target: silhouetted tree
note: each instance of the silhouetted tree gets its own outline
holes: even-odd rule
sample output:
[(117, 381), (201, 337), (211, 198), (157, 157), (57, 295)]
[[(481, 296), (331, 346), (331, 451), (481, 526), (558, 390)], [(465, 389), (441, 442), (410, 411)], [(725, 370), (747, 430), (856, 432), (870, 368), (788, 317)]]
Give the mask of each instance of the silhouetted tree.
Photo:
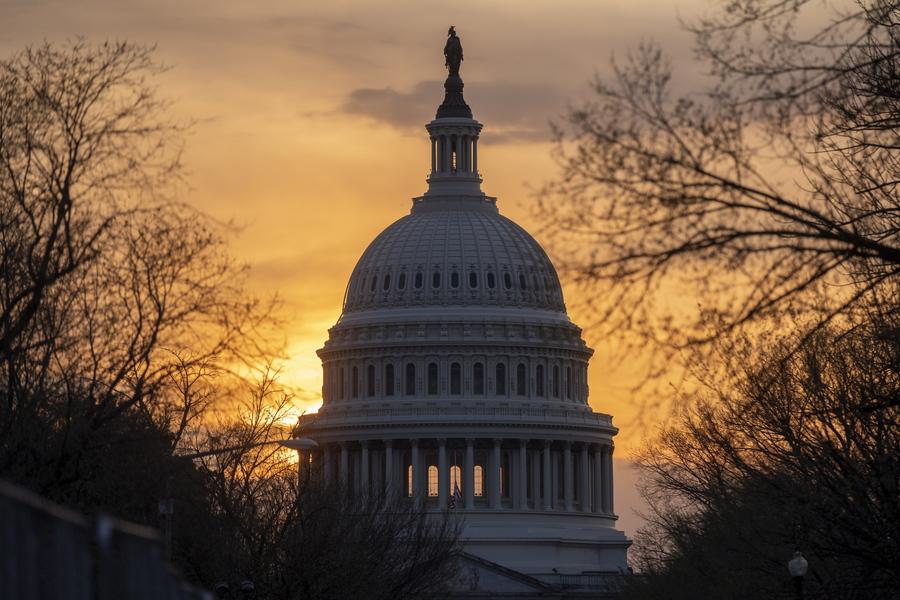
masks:
[(645, 598), (714, 597), (758, 598), (789, 594), (785, 564), (797, 546), (806, 551), (820, 592), (834, 598), (894, 598), (900, 583), (898, 565), (900, 466), (896, 457), (900, 371), (898, 363), (900, 239), (900, 156), (898, 75), (900, 7), (895, 0), (823, 3), (800, 0), (728, 1), (690, 26), (710, 85), (699, 91), (685, 90), (661, 50), (646, 44), (614, 67), (613, 80), (596, 82), (594, 100), (572, 110), (558, 130), (562, 176), (543, 191), (540, 210), (558, 246), (571, 256), (565, 267), (585, 287), (598, 313), (597, 325), (640, 348), (661, 348), (670, 356), (688, 356), (687, 366), (701, 385), (677, 404), (679, 410), (638, 456), (651, 509), (649, 527), (637, 539), (635, 552), (649, 578), (634, 591)]
[(539, 215), (547, 221), (566, 270), (583, 286), (597, 313), (596, 327), (645, 349), (648, 340), (671, 353), (789, 314), (803, 313), (808, 331), (863, 310), (896, 311), (894, 288), (900, 263), (900, 205), (896, 191), (900, 170), (900, 139), (896, 125), (900, 110), (898, 6), (895, 0), (824, 3), (801, 0), (731, 0), (692, 26), (698, 57), (712, 79), (706, 90), (684, 90), (661, 49), (645, 44), (621, 63), (614, 63), (614, 78), (595, 82), (596, 98), (572, 109), (558, 129), (561, 176), (541, 193)]
[(772, 597), (787, 581), (785, 564), (795, 549), (800, 547), (815, 568), (815, 584), (830, 598), (893, 598), (900, 587), (900, 465), (900, 412), (896, 400), (900, 391), (900, 332), (895, 322), (860, 323), (847, 333), (824, 327), (801, 342), (765, 335), (763, 351), (755, 339), (736, 354), (730, 345), (726, 359), (734, 374), (721, 386), (712, 383), (704, 400), (688, 403), (638, 455), (644, 495), (651, 507), (648, 527), (640, 533), (633, 557), (640, 560), (658, 594), (645, 597), (681, 597), (674, 593), (693, 580), (692, 590), (735, 590), (735, 597)]
[(219, 581), (253, 580), (261, 598), (292, 600), (319, 600), (357, 598), (400, 600), (427, 597), (446, 588), (456, 575), (461, 522), (448, 514), (435, 515), (407, 501), (366, 494), (329, 484), (318, 466), (298, 467), (295, 453), (275, 444), (257, 445), (290, 437), (290, 428), (284, 424), (291, 410), (291, 398), (276, 389), (272, 379), (264, 379), (235, 414), (202, 431), (194, 441), (196, 451), (239, 448), (198, 459), (193, 478), (184, 478), (176, 500), (175, 556), (192, 576), (210, 589)]
[(152, 523), (169, 466), (166, 459), (208, 399), (196, 395), (205, 368), (258, 360), (267, 353), (260, 330), (270, 320), (269, 308), (247, 295), (241, 268), (225, 252), (226, 228), (178, 200), (182, 127), (165, 119), (166, 102), (158, 99), (150, 80), (163, 70), (152, 58), (152, 49), (126, 42), (91, 45), (80, 39), (67, 44), (30, 47), (0, 63), (0, 476), (23, 484), (52, 499), (88, 510), (104, 509), (133, 520)]

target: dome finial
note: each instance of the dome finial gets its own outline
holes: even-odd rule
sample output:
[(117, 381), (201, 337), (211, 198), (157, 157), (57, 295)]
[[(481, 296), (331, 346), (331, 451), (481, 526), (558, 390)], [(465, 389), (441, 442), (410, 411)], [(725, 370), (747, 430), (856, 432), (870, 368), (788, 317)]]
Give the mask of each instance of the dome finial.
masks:
[(463, 59), (463, 52), (460, 39), (455, 32), (455, 27), (451, 25), (448, 31), (448, 38), (444, 48), (445, 61), (445, 65), (449, 70), (450, 76), (458, 76), (460, 65)]
[(449, 27), (447, 41), (444, 48), (445, 66), (449, 69), (449, 74), (445, 82), (445, 100), (437, 110), (436, 118), (472, 118), (472, 112), (463, 97), (463, 82), (459, 74), (460, 65), (463, 59), (463, 52), (460, 39), (457, 35), (454, 26)]

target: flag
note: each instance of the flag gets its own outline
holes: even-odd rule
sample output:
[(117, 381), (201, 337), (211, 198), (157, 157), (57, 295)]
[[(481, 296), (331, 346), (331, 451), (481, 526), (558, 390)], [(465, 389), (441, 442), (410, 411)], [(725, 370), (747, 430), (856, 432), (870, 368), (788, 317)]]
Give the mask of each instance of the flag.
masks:
[(449, 507), (451, 510), (456, 509), (457, 505), (457, 501), (461, 496), (461, 492), (457, 484), (455, 483), (453, 495), (452, 493)]

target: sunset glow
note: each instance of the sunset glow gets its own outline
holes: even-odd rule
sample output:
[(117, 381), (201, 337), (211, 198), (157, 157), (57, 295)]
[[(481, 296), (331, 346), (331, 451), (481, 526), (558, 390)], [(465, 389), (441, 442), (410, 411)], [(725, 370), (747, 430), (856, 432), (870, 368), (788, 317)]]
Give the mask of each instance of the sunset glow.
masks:
[[(608, 73), (609, 57), (651, 37), (686, 56), (690, 37), (678, 28), (677, 18), (696, 13), (702, 2), (643, 0), (626, 4), (609, 1), (565, 0), (561, 2), (461, 1), (443, 3), (405, 0), (383, 3), (340, 0), (326, 4), (277, 0), (250, 3), (233, 0), (184, 2), (139, 0), (126, 3), (103, 0), (11, 0), (0, 7), (3, 29), (0, 50), (6, 56), (29, 45), (84, 36), (88, 41), (121, 40), (158, 45), (156, 57), (172, 68), (156, 79), (159, 95), (175, 100), (169, 114), (181, 122), (193, 122), (183, 159), (190, 173), (185, 200), (238, 229), (230, 249), (236, 258), (249, 264), (252, 292), (261, 296), (279, 295), (285, 306), (287, 360), (281, 366), (280, 384), (295, 388), (297, 411), (315, 412), (321, 401), (321, 364), (316, 354), (339, 316), (346, 282), (359, 255), (381, 230), (410, 211), (411, 198), (424, 193), (430, 146), (424, 127), (443, 98), (443, 41), (448, 25), (455, 25), (465, 46), (465, 60), (461, 68), (474, 117), (485, 125), (479, 159), (485, 193), (497, 197), (500, 210), (544, 242), (529, 212), (533, 189), (555, 175), (549, 121), (591, 94), (588, 84), (593, 75)], [(633, 374), (611, 369), (606, 365), (617, 349), (602, 346), (588, 328), (583, 337), (597, 350), (591, 369), (591, 404), (596, 411), (613, 414), (619, 427), (635, 421), (635, 404), (626, 390)], [(625, 447), (640, 440), (641, 430), (625, 429), (616, 440)], [(566, 296), (570, 307), (578, 302), (571, 289)]]

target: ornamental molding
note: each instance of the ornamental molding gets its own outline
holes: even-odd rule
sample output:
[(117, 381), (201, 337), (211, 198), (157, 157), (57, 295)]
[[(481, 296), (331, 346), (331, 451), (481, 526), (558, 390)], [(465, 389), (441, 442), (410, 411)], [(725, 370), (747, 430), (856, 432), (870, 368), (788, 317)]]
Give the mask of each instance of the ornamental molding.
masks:
[(437, 344), (433, 346), (414, 345), (392, 346), (377, 346), (323, 349), (319, 351), (320, 359), (325, 363), (331, 363), (343, 360), (380, 361), (387, 359), (403, 360), (412, 356), (423, 361), (429, 358), (446, 358), (458, 356), (465, 358), (482, 357), (490, 358), (505, 358), (509, 364), (522, 357), (532, 359), (541, 358), (551, 361), (571, 361), (586, 365), (591, 354), (582, 350), (566, 348), (523, 346), (492, 346), (457, 344)]

